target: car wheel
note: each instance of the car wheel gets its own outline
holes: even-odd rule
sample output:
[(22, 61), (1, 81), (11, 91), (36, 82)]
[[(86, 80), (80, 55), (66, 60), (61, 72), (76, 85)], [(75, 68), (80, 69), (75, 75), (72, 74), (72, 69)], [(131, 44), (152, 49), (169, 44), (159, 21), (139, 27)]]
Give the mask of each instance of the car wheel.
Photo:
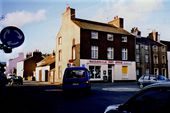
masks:
[(141, 84), (138, 86), (142, 89), (144, 87), (143, 84)]

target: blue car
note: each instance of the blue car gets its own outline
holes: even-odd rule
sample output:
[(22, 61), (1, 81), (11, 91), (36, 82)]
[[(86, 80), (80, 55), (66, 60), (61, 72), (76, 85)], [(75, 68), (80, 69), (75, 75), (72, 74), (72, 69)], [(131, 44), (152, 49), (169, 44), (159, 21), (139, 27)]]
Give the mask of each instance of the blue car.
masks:
[(63, 90), (68, 90), (81, 89), (85, 90), (90, 91), (91, 87), (90, 80), (89, 82), (90, 78), (90, 74), (87, 68), (83, 67), (68, 67), (67, 69), (66, 67), (63, 78), (63, 82), (62, 86)]

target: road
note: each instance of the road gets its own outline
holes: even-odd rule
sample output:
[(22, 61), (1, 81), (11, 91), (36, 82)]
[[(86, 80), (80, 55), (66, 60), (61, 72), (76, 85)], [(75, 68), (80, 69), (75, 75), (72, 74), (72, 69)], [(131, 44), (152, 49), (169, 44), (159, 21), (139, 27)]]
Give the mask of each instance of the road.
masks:
[(63, 92), (61, 88), (61, 86), (55, 85), (42, 84), (35, 82), (25, 82), (23, 86), (8, 86), (2, 94), (0, 101), (2, 105), (0, 108), (0, 113), (103, 113), (105, 109), (108, 105), (114, 104), (118, 104), (126, 101), (127, 100), (139, 90), (138, 86), (134, 83), (92, 83), (92, 89), (90, 93), (82, 92)]

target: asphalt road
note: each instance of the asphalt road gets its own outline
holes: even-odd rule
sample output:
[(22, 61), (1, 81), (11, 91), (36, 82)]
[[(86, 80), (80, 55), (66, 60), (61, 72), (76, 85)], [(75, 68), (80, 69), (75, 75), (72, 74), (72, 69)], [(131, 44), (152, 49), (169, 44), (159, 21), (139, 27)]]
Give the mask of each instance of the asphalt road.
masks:
[(31, 83), (27, 82), (22, 86), (9, 86), (1, 93), (0, 102), (1, 102), (0, 113), (103, 113), (105, 109), (108, 105), (115, 104), (119, 104), (126, 101), (127, 100), (132, 96), (139, 90), (138, 86), (134, 83), (92, 83), (92, 89), (90, 93), (84, 92), (83, 91), (77, 92), (63, 92), (60, 86), (36, 83)]

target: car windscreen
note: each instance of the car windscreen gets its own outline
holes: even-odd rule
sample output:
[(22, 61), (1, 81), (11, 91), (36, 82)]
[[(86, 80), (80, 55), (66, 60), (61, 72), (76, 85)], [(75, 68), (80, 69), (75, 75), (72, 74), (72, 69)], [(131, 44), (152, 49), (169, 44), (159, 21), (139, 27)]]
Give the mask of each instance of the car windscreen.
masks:
[(86, 70), (67, 70), (65, 74), (65, 77), (68, 78), (85, 78), (85, 76)]

